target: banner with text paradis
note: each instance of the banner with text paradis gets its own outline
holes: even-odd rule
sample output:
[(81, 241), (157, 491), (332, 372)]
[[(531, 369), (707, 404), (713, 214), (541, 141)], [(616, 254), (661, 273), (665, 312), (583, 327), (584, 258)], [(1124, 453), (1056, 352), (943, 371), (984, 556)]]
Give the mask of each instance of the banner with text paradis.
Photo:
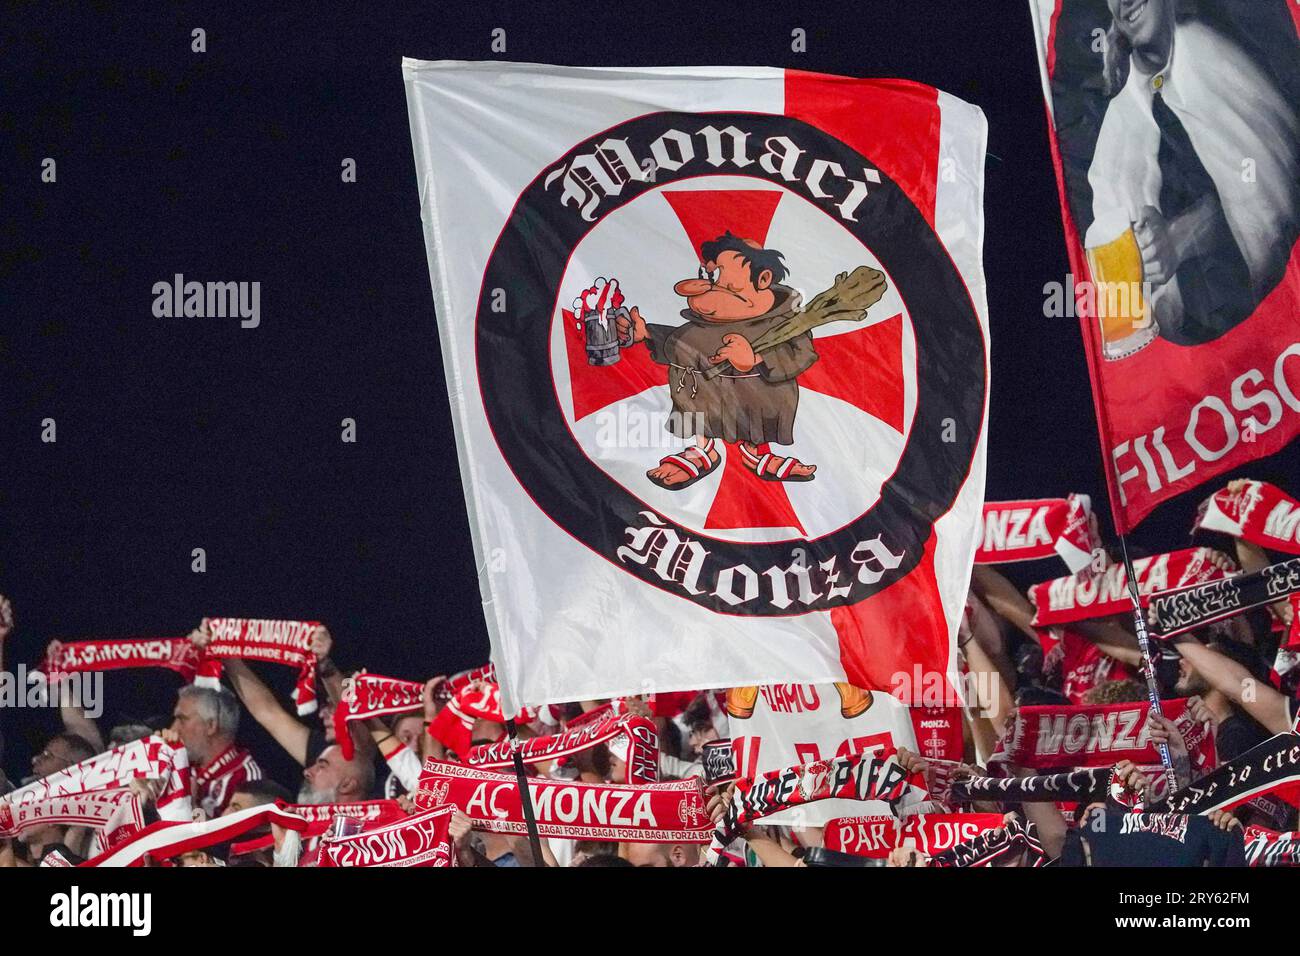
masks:
[[(887, 693), (861, 690), (847, 683), (829, 684), (782, 684), (731, 688), (726, 701), (735, 765), (742, 786), (784, 768), (853, 755), (891, 753), (903, 748), (935, 759), (960, 760), (962, 755), (961, 719), (957, 707), (909, 708)], [(766, 822), (772, 824), (822, 825), (833, 817), (893, 812), (883, 804), (864, 807), (855, 800), (828, 799), (790, 811), (774, 813)], [(910, 792), (919, 802), (925, 795), (918, 790)]]
[[(1079, 314), (1116, 528), (1126, 534), (1161, 502), (1218, 475), (1282, 449), (1300, 433), (1300, 160), (1297, 109), (1300, 98), (1300, 7), (1289, 0), (1197, 5), (1195, 11), (1169, 1), (1122, 5), (1054, 0), (1028, 0), (1035, 30), (1071, 270), (1099, 291), (1081, 302)], [(1101, 294), (1115, 287), (1134, 291), (1126, 297)]]
[(970, 577), (985, 483), (988, 335), (980, 246), (986, 121), (978, 108), (919, 82), (857, 79), (762, 67), (599, 68), (407, 60), (403, 67), (428, 259), (463, 482), (494, 662), (506, 711), (574, 700), (792, 681), (888, 688), (891, 676), (916, 665), (956, 683), (956, 638)]

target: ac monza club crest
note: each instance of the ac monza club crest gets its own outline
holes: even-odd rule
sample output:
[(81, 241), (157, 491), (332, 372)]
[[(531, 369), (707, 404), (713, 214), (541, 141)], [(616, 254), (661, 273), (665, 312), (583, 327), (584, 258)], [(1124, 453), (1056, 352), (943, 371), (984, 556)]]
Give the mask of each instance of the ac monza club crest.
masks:
[(476, 323), (477, 368), (483, 403), (497, 444), (515, 476), (539, 508), (570, 535), (641, 581), (718, 612), (745, 615), (792, 615), (856, 604), (906, 577), (933, 547), (933, 523), (950, 509), (970, 470), (981, 432), (986, 385), (980, 324), (965, 284), (923, 213), (868, 157), (800, 119), (755, 113), (654, 113), (597, 133), (548, 165), (519, 197), (485, 269)]

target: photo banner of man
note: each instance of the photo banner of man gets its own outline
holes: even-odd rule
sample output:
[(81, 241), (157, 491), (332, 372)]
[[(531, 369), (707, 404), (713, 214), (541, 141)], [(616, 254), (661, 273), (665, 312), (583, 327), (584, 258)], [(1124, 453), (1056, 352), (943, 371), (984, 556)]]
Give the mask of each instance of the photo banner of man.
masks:
[(1028, 0), (1036, 36), (1071, 271), (1063, 293), (1047, 295), (1047, 318), (1077, 317), (1081, 324), (1116, 529), (1124, 535), (1163, 501), (1241, 465), (1280, 451), (1300, 432), (1300, 254), (1296, 250), (1300, 230), (1300, 8), (1288, 0), (1224, 0), (1210, 4), (1178, 0)]
[[(769, 68), (711, 67), (609, 69), (407, 59), (403, 65), (427, 251), (460, 467), (494, 661), (505, 711), (566, 701), (792, 681), (884, 688), (915, 667), (956, 685), (955, 636), (971, 571), (983, 500), (988, 370), (987, 314), (981, 261), (986, 123), (980, 109), (926, 85), (896, 80), (864, 80)], [(457, 476), (449, 446), (436, 480), (453, 486)]]

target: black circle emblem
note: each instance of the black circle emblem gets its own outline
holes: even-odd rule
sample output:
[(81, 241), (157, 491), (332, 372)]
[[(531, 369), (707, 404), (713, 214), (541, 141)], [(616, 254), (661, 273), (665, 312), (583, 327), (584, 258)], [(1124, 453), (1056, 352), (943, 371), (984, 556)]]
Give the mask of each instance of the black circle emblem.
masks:
[[(789, 616), (862, 601), (904, 577), (920, 560), (935, 521), (950, 509), (967, 477), (981, 432), (986, 391), (984, 336), (966, 285), (932, 228), (903, 190), (881, 173), (848, 222), (836, 211), (844, 195), (828, 197), (817, 177), (786, 179), (789, 168), (752, 161), (740, 168), (715, 168), (702, 160), (659, 167), (652, 183), (615, 166), (599, 170), (619, 190), (603, 194), (597, 206), (561, 202), (560, 189), (547, 186), (555, 171), (613, 141), (626, 145), (625, 156), (648, 157), (657, 138), (735, 126), (755, 145), (783, 136), (802, 149), (805, 168), (815, 157), (849, 172), (871, 167), (870, 159), (806, 122), (784, 116), (748, 113), (662, 113), (639, 117), (583, 141), (536, 178), (523, 192), (499, 237), (485, 270), (476, 319), (476, 363), (483, 404), (496, 441), (513, 474), (540, 509), (575, 539), (639, 579), (720, 613)], [(915, 415), (900, 459), (874, 505), (841, 529), (797, 544), (807, 552), (802, 564), (791, 566), (791, 541), (756, 543), (712, 539), (679, 525), (640, 500), (589, 460), (570, 430), (549, 373), (549, 343), (562, 277), (573, 249), (605, 215), (649, 191), (700, 174), (755, 177), (801, 195), (850, 231), (881, 263), (906, 304), (914, 328), (917, 374)]]

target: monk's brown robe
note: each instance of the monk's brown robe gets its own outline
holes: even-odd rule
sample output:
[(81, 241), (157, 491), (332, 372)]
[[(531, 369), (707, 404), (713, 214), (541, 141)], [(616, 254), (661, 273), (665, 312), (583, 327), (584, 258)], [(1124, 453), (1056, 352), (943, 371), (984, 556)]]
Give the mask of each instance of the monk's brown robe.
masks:
[(732, 370), (706, 381), (699, 373), (711, 367), (708, 358), (717, 352), (725, 335), (736, 333), (751, 341), (799, 309), (799, 293), (783, 285), (772, 285), (776, 300), (771, 311), (752, 319), (727, 322), (713, 322), (688, 309), (680, 313), (687, 322), (677, 327), (648, 323), (646, 344), (654, 361), (668, 366), (669, 389), (674, 409), (665, 427), (680, 439), (700, 435), (729, 442), (792, 444), (799, 391), (796, 378), (817, 360), (810, 332), (761, 353), (763, 360), (747, 374)]

